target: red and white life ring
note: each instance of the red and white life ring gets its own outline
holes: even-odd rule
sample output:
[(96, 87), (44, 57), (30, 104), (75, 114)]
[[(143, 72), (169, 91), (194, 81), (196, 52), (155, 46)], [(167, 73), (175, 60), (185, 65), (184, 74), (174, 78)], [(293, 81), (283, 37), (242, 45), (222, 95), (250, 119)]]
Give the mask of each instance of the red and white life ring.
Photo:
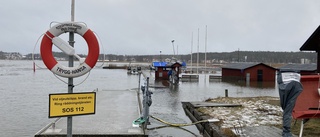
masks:
[[(73, 22), (63, 22), (65, 23), (60, 23), (56, 25), (49, 29), (43, 37), (42, 40), (40, 50), (41, 56), (43, 61), (47, 68), (55, 74), (61, 76), (61, 77), (72, 78), (78, 77), (83, 75), (89, 72), (95, 65), (98, 59), (99, 55), (99, 44), (97, 39), (93, 32), (85, 26), (85, 25)], [(84, 38), (87, 43), (88, 47), (88, 53), (87, 57), (84, 62), (79, 65), (80, 66), (72, 67), (67, 67), (63, 65), (62, 65), (56, 61), (52, 53), (52, 44), (53, 46), (52, 38), (57, 37), (63, 33), (67, 33), (65, 32), (72, 32), (76, 33), (80, 35)]]

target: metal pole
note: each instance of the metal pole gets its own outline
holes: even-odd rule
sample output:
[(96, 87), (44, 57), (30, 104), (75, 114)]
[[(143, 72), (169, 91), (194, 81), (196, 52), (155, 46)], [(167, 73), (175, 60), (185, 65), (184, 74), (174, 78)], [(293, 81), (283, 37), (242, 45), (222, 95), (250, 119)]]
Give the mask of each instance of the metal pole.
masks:
[[(72, 116), (68, 116), (70, 117), (67, 117), (67, 137), (72, 137)], [(73, 78), (68, 78), (68, 93), (73, 93), (73, 86), (74, 88), (73, 82)], [(74, 42), (75, 44), (74, 37), (74, 32), (70, 32), (69, 35), (69, 45), (73, 47), (74, 47)], [(71, 20), (73, 23), (74, 19), (74, 12), (75, 4), (75, 0), (72, 0), (71, 7)], [(69, 56), (69, 67), (73, 67), (74, 65), (74, 63), (73, 56)]]
[(198, 39), (197, 52), (197, 75), (199, 72), (198, 73), (199, 64), (199, 27), (198, 29)]
[[(179, 46), (177, 44), (177, 56), (179, 55), (178, 50), (179, 50)], [(179, 57), (177, 57), (177, 58), (178, 58)]]
[(304, 124), (303, 120), (304, 122), (303, 118), (301, 121), (301, 125), (300, 130), (299, 137), (302, 137), (303, 133)]
[(145, 121), (144, 126), (142, 127), (146, 128), (148, 123), (149, 113), (149, 104), (148, 106), (149, 100), (148, 96), (149, 94), (149, 90), (148, 92), (149, 84), (149, 77), (147, 77), (146, 82), (145, 88), (143, 94), (143, 118)]
[(138, 75), (139, 73), (139, 82), (137, 94), (138, 99), (139, 111), (139, 115), (141, 115), (142, 111), (142, 109), (140, 97), (140, 93), (141, 87), (140, 88), (141, 84), (141, 74), (139, 71)]
[(138, 84), (138, 92), (137, 90), (138, 95), (139, 95), (141, 83), (140, 84), (141, 78), (141, 73), (139, 71), (138, 75), (139, 79)]
[(193, 55), (192, 57), (193, 52), (192, 48), (193, 50), (193, 33), (192, 31), (191, 42), (191, 72), (192, 74), (192, 69), (193, 65), (192, 67), (193, 57), (192, 59)]
[(71, 21), (73, 22), (74, 21), (75, 9), (75, 0), (72, 0), (71, 7)]
[(149, 112), (150, 102), (149, 98), (150, 100), (149, 95), (150, 95), (149, 90), (149, 77), (147, 77), (147, 83), (145, 91), (146, 95), (147, 102), (146, 109), (146, 126), (148, 124), (149, 120)]
[[(207, 63), (207, 25), (206, 25), (206, 32), (205, 32), (205, 72), (207, 71), (207, 66), (206, 63)], [(206, 73), (205, 73), (206, 74)]]
[(239, 54), (240, 50), (238, 47), (238, 62), (240, 62)]

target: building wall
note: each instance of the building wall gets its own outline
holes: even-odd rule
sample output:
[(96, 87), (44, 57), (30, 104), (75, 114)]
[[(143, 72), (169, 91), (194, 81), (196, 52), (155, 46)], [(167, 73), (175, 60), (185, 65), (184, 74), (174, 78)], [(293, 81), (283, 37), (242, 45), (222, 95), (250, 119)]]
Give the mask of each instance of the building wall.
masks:
[(178, 76), (177, 78), (179, 79), (179, 74), (181, 73), (181, 69), (182, 65), (178, 63), (173, 64), (172, 66), (168, 67), (156, 67), (155, 70), (156, 68), (155, 73), (155, 79), (158, 80), (169, 80), (169, 77), (168, 72), (171, 70), (175, 70), (178, 72), (176, 73)]
[(158, 80), (169, 80), (168, 74), (168, 70), (165, 68), (161, 67), (157, 67), (155, 73), (155, 79)]
[(244, 80), (245, 76), (244, 73), (241, 73), (241, 70), (235, 69), (222, 68), (222, 78), (226, 80)]
[(246, 80), (246, 76), (248, 72), (250, 75), (250, 81), (257, 81), (258, 79), (258, 70), (262, 70), (262, 81), (275, 81), (275, 79), (276, 69), (271, 68), (262, 64), (260, 64), (258, 65), (250, 68), (244, 69), (246, 70), (234, 69), (222, 68), (222, 77), (223, 79), (236, 80)]
[(258, 81), (258, 72), (256, 71), (261, 70), (262, 70), (263, 74), (262, 72), (262, 79), (263, 77), (262, 81), (275, 81), (275, 78), (276, 70), (274, 69), (261, 64), (258, 65), (250, 68), (249, 68), (244, 71), (246, 76), (247, 73), (250, 73), (250, 81)]

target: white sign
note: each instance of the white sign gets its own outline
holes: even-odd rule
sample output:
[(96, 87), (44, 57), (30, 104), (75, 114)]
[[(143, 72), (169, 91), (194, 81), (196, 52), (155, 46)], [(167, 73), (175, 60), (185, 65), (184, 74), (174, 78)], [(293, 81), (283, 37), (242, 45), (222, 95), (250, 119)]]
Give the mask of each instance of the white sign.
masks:
[(285, 84), (290, 82), (291, 81), (295, 81), (300, 82), (300, 77), (302, 76), (298, 73), (290, 72), (284, 72), (286, 73), (282, 73), (282, 80), (284, 84), (285, 82)]

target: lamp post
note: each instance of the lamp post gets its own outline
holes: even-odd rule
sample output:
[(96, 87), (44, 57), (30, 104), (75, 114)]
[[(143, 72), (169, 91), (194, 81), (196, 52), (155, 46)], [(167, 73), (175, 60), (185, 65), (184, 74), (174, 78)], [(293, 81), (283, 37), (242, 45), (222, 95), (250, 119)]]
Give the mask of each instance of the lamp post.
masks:
[(161, 53), (162, 51), (160, 49), (160, 62), (162, 62)]
[(173, 54), (175, 57), (175, 53), (174, 42), (175, 40), (170, 41), (172, 42), (173, 50)]

